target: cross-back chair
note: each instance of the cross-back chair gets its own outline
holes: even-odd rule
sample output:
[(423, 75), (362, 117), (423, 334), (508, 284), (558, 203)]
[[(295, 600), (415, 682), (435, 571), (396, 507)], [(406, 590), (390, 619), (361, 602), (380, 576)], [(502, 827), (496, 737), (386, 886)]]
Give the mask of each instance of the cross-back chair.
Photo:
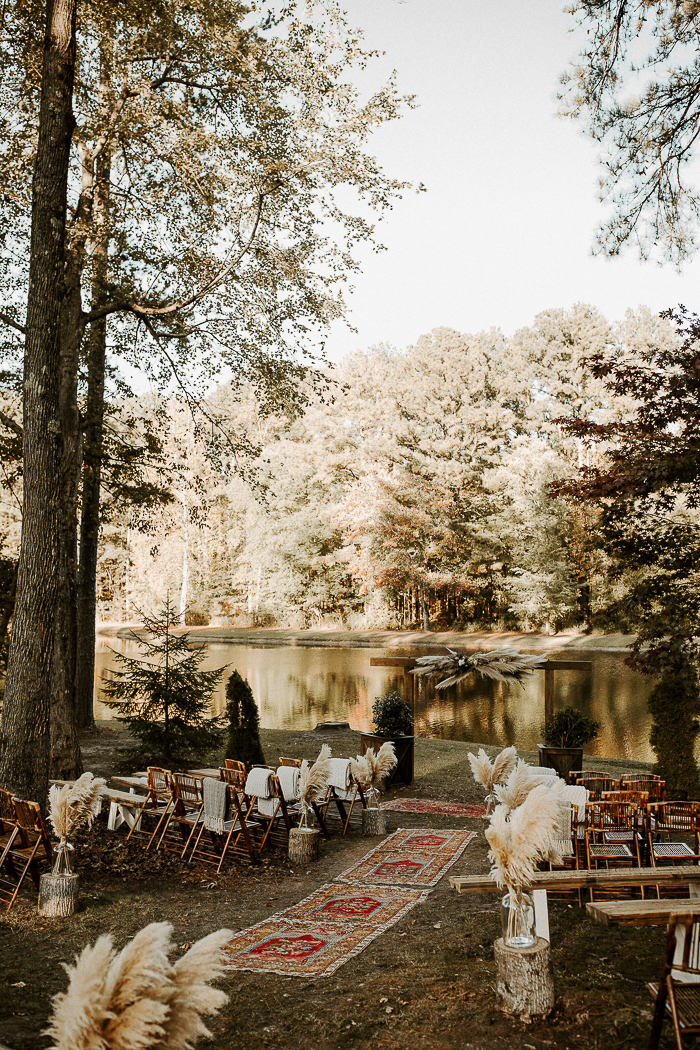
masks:
[[(163, 829), (158, 839), (157, 848), (179, 853), (180, 857), (184, 858), (202, 817), (204, 803), (202, 777), (186, 773), (172, 773), (172, 802), (167, 813)], [(174, 830), (176, 825), (177, 834), (173, 834)]]
[[(659, 982), (647, 984), (647, 988), (656, 1001), (648, 1050), (657, 1050), (665, 1016), (671, 1018), (677, 1050), (685, 1050), (684, 1036), (700, 1036), (700, 916), (688, 917), (671, 915), (668, 927), (664, 964)], [(677, 980), (678, 973), (695, 976), (696, 980)]]
[(37, 803), (15, 798), (13, 804), (15, 815), (16, 834), (10, 836), (1, 856), (4, 867), (11, 874), (10, 887), (0, 884), (0, 899), (4, 900), (8, 911), (12, 907), (27, 874), (38, 892), (40, 884), (41, 864), (50, 868), (52, 863), (52, 847)]
[[(163, 821), (172, 805), (172, 773), (164, 768), (148, 766), (147, 771), (147, 791), (145, 799), (135, 815), (134, 822), (127, 836), (127, 842), (134, 833), (150, 835), (145, 848), (149, 849), (153, 843)], [(154, 819), (156, 823), (152, 831), (146, 831), (143, 826), (144, 818)]]

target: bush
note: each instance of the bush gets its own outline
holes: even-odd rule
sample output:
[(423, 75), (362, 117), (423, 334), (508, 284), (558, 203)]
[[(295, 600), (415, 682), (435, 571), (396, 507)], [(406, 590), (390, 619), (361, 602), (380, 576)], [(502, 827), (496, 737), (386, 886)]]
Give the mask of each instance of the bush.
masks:
[(572, 748), (581, 747), (593, 740), (600, 728), (600, 722), (584, 715), (571, 706), (556, 712), (552, 719), (545, 724), (544, 735), (546, 745), (554, 747)]
[(378, 698), (372, 708), (374, 732), (382, 736), (392, 737), (413, 734), (413, 719), (411, 708), (397, 691), (391, 691)]
[(695, 739), (700, 731), (700, 724), (688, 711), (689, 692), (687, 676), (675, 675), (665, 675), (655, 685), (648, 698), (648, 706), (653, 718), (653, 722), (650, 734), (650, 743), (658, 758), (652, 770), (666, 782), (666, 797), (673, 799), (698, 799), (700, 795), (700, 782), (694, 756)]
[(226, 687), (226, 713), (229, 723), (226, 757), (244, 762), (249, 767), (256, 764), (265, 764), (265, 758), (259, 736), (259, 712), (250, 685), (235, 669), (228, 680)]

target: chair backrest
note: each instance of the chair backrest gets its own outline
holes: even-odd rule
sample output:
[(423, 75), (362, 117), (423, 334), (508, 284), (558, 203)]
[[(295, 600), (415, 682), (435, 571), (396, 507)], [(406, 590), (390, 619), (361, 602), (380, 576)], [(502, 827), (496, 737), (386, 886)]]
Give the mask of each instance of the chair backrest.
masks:
[(665, 782), (659, 779), (643, 778), (633, 778), (622, 777), (620, 783), (620, 790), (643, 791), (648, 794), (650, 802), (661, 802), (665, 801)]
[(0, 823), (14, 824), (16, 820), (16, 812), (14, 804), (14, 796), (9, 792), (4, 789), (0, 789)]
[(585, 822), (586, 830), (595, 833), (608, 833), (621, 830), (635, 830), (639, 822), (639, 808), (634, 802), (611, 802), (601, 802), (587, 803), (585, 809)]
[(649, 795), (647, 791), (627, 790), (619, 790), (621, 791), (603, 792), (601, 798), (602, 802), (629, 802), (637, 804), (640, 807), (646, 807), (649, 800)]
[(147, 770), (148, 776), (148, 787), (155, 792), (160, 793), (166, 793), (170, 791), (172, 787), (172, 773), (160, 767), (151, 767), (149, 766)]
[(674, 801), (676, 802), (654, 803), (649, 804), (649, 810), (652, 830), (656, 833), (667, 834), (684, 834), (689, 835), (697, 832), (700, 825), (700, 803), (689, 801)]
[(620, 779), (625, 781), (644, 780), (651, 780), (660, 781), (662, 780), (661, 776), (643, 772), (641, 773), (631, 773), (622, 775)]
[(247, 776), (245, 770), (231, 768), (221, 767), (219, 769), (220, 779), (238, 791), (242, 791), (245, 787)]
[[(669, 919), (666, 950), (665, 975), (676, 970), (700, 975), (700, 939), (698, 928), (700, 924), (700, 916), (687, 916), (671, 915)], [(681, 952), (676, 952), (676, 945), (682, 941), (682, 948)]]
[(13, 802), (16, 816), (16, 821), (20, 828), (24, 841), (29, 844), (36, 844), (38, 839), (46, 860), (51, 861), (52, 846), (41, 814), (39, 803), (31, 801), (14, 798)]
[(283, 756), (279, 756), (279, 762), (280, 766), (296, 767), (300, 768), (302, 763), (301, 759), (294, 758)]
[(197, 806), (203, 804), (203, 785), (202, 778), (185, 773), (173, 773), (173, 778), (177, 800), (186, 805)]
[(569, 783), (573, 785), (580, 779), (588, 777), (610, 779), (612, 775), (606, 771), (587, 770), (589, 771), (571, 771), (568, 775)]
[(599, 800), (604, 792), (616, 791), (619, 790), (619, 781), (611, 778), (595, 777), (589, 777), (585, 776), (577, 778), (577, 784), (585, 787), (589, 792), (591, 801)]
[(225, 761), (225, 769), (233, 770), (245, 773), (246, 769), (245, 763), (240, 761), (226, 758)]

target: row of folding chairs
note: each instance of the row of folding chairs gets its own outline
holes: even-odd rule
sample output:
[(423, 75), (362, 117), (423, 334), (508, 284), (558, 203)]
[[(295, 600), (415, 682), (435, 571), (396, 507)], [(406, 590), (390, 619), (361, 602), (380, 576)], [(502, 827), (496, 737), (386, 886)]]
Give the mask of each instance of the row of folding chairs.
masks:
[(40, 884), (41, 866), (45, 865), (49, 870), (52, 863), (52, 847), (37, 803), (16, 798), (4, 789), (0, 789), (0, 900), (8, 912), (13, 905), (23, 883), (28, 876), (38, 893)]
[(569, 782), (584, 787), (589, 791), (589, 801), (597, 801), (602, 799), (603, 793), (615, 791), (634, 791), (647, 793), (649, 801), (662, 802), (666, 801), (666, 784), (660, 777), (650, 774), (627, 774), (615, 779), (606, 771), (591, 771), (576, 771), (569, 774)]

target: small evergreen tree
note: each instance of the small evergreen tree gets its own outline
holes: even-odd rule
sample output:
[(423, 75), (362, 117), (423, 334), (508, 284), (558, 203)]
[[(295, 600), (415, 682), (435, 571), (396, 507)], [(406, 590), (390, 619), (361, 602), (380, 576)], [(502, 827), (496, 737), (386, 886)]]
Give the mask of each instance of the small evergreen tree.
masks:
[(250, 684), (234, 669), (227, 683), (226, 690), (226, 716), (229, 722), (226, 755), (230, 758), (245, 762), (248, 767), (255, 764), (265, 764), (265, 759), (259, 736), (259, 717), (258, 710)]
[(119, 668), (112, 672), (112, 679), (103, 678), (102, 690), (106, 697), (105, 703), (117, 711), (117, 716), (141, 741), (146, 752), (153, 756), (160, 755), (169, 760), (206, 751), (221, 744), (223, 733), (223, 719), (206, 717), (213, 691), (220, 681), (225, 668), (202, 670), (199, 666), (204, 658), (204, 646), (194, 649), (190, 647), (189, 634), (175, 635), (173, 629), (181, 620), (168, 596), (162, 610), (152, 617), (144, 616), (144, 624), (153, 640), (132, 636), (146, 649), (143, 658), (133, 658), (115, 652)]

